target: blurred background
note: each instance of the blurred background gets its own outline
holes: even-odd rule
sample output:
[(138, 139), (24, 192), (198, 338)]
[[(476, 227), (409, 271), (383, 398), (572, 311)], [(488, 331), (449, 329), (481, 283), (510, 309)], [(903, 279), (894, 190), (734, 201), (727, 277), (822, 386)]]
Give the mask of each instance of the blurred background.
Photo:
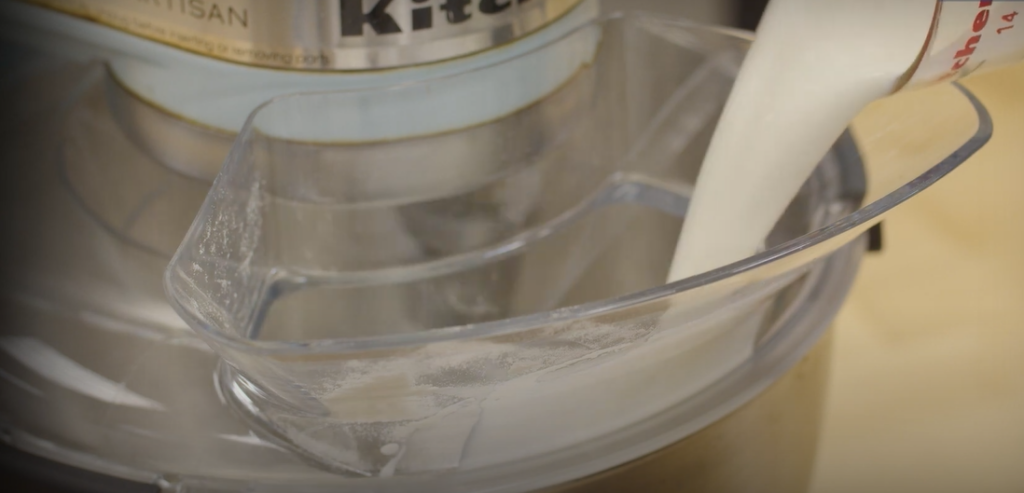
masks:
[(825, 422), (814, 492), (1024, 492), (1024, 378), (1024, 198), (1015, 187), (1024, 182), (1024, 65), (968, 79), (965, 83), (992, 112), (995, 131), (990, 143), (952, 175), (895, 210), (884, 222), (884, 248), (866, 257), (853, 290), (837, 321), (834, 357)]

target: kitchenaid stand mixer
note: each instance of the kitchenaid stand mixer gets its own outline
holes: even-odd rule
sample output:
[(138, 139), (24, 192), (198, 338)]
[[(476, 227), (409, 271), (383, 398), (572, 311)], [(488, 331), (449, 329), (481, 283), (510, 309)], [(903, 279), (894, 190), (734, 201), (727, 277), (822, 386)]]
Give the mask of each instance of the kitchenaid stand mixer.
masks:
[[(181, 491), (233, 490), (532, 491), (571, 483), (676, 444), (703, 466), (677, 470), (692, 488), (743, 488), (733, 469), (703, 477), (710, 460), (753, 471), (749, 479), (799, 485), (811, 460), (821, 381), (788, 372), (816, 343), (843, 299), (863, 247), (856, 238), (883, 213), (950, 171), (983, 144), (991, 130), (984, 110), (965, 92), (951, 108), (904, 117), (908, 126), (938, 118), (963, 118), (962, 137), (904, 167), (920, 178), (910, 184), (885, 173), (864, 176), (850, 135), (837, 143), (759, 255), (735, 265), (664, 287), (661, 283), (706, 141), (749, 39), (742, 34), (639, 13), (598, 17), (585, 1), (573, 10), (551, 11), (551, 26), (520, 29), (525, 41), (427, 67), (414, 78), (400, 70), (309, 75), (310, 85), (255, 108), (272, 94), (253, 89), (231, 103), (256, 111), (216, 112), (209, 101), (172, 112), (159, 91), (140, 93), (156, 70), (142, 62), (64, 66), (41, 77), (63, 83), (50, 89), (52, 108), (21, 128), (23, 155), (43, 163), (19, 171), (21, 185), (8, 196), (22, 213), (8, 221), (24, 238), (4, 279), (10, 329), (4, 332), (5, 397), (4, 423), (15, 446), (87, 469)], [(746, 438), (718, 456), (703, 435), (729, 433), (729, 416), (767, 416), (788, 411), (793, 423), (745, 428)], [(27, 7), (8, 16), (31, 26), (32, 15), (63, 16)], [(791, 439), (804, 451), (782, 458), (769, 442), (784, 448)], [(600, 488), (608, 474), (578, 488)], [(797, 368), (825, 369), (818, 358)], [(395, 1), (388, 12), (404, 27)], [(776, 459), (785, 474), (763, 467)], [(358, 82), (331, 88), (330, 79)]]

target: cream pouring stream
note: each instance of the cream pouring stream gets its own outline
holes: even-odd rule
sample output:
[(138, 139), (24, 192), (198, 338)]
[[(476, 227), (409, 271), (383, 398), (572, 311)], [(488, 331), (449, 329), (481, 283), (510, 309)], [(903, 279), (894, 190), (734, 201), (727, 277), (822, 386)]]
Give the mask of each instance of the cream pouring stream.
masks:
[(771, 0), (759, 27), (756, 39), (742, 67), (706, 155), (668, 279), (673, 281), (718, 268), (756, 253), (774, 225), (824, 155), (856, 115), (870, 103), (901, 90), (949, 81), (969, 75), (984, 65), (987, 69), (1024, 58), (1024, 26), (1016, 26), (1019, 12), (1024, 13), (1024, 2), (1005, 1), (907, 0)]

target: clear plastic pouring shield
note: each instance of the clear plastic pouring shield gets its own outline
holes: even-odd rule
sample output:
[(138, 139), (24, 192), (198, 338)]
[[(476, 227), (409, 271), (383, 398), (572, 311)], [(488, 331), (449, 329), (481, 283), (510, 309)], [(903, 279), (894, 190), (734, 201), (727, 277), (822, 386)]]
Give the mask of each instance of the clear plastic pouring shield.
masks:
[[(944, 86), (900, 95), (872, 106), (852, 129), (868, 160), (866, 181), (847, 135), (824, 160), (761, 254), (714, 271), (668, 285), (623, 292), (594, 290), (611, 296), (573, 297), (592, 271), (609, 268), (604, 255), (638, 217), (652, 212), (683, 218), (693, 172), (677, 169), (712, 127), (749, 40), (741, 34), (639, 14), (594, 21), (552, 44), (601, 42), (593, 62), (545, 100), (499, 121), (456, 132), (408, 140), (360, 144), (286, 141), (278, 130), (313, 124), (330, 126), (332, 111), (394, 97), (430, 97), (425, 83), (373, 90), (288, 96), (268, 102), (248, 119), (189, 233), (166, 271), (165, 286), (173, 307), (225, 360), (222, 388), (250, 419), (295, 451), (327, 468), (401, 487), (409, 477), (457, 492), (508, 477), (538, 488), (610, 467), (682, 438), (757, 393), (807, 349), (824, 326), (797, 332), (795, 321), (818, 311), (830, 320), (846, 289), (825, 281), (856, 267), (855, 239), (891, 209), (949, 173), (986, 142), (993, 128), (984, 108), (960, 86)], [(593, 452), (581, 459), (582, 444)]]

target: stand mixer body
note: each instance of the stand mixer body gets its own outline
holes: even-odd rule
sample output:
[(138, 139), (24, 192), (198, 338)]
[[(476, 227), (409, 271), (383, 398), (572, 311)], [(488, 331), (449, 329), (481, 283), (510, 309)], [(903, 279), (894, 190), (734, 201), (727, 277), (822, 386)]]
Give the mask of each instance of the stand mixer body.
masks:
[[(770, 237), (766, 256), (689, 284), (661, 287), (703, 150), (749, 39), (743, 34), (640, 14), (600, 16), (596, 3), (585, 0), (260, 2), (68, 2), (53, 0), (4, 5), (5, 37), (35, 50), (17, 79), (6, 160), (22, 162), (8, 188), (5, 226), (20, 234), (4, 262), (3, 423), (10, 444), (23, 451), (104, 475), (171, 491), (337, 491), (673, 491), (799, 491), (809, 484), (828, 360), (827, 328), (854, 276), (864, 246), (857, 238), (880, 214), (912, 192), (895, 186), (886, 206), (854, 217), (865, 196), (863, 169), (849, 134), (837, 144)], [(557, 427), (549, 446), (524, 455), (498, 451), (502, 427), (475, 417), (456, 426), (425, 424), (403, 435), (405, 416), (389, 422), (389, 441), (360, 435), (358, 419), (339, 415), (318, 385), (350, 361), (447, 350), (445, 344), (484, 343), (527, 359), (488, 371), (455, 371), (411, 389), (384, 386), (351, 399), (371, 403), (427, 396), (446, 413), (464, 412), (454, 402), (493, 405), (461, 380), (500, 386), (519, 372), (552, 384), (584, 367), (598, 374), (660, 333), (661, 343), (713, 353), (741, 346), (744, 358), (652, 369), (648, 392), (676, 400), (625, 426)], [(186, 289), (202, 284), (191, 272), (212, 251), (203, 232), (222, 209), (249, 179), (275, 200), (253, 208), (230, 244), (257, 230), (261, 251), (249, 265), (215, 257), (213, 265), (267, 267), (281, 291), (231, 289), (239, 295), (273, 299), (239, 335), (192, 310)], [(985, 114), (967, 95), (960, 110), (979, 123), (951, 146), (958, 160), (920, 163), (936, 180), (985, 142)], [(590, 417), (626, 413), (630, 401), (590, 393)], [(637, 332), (637, 339), (591, 339), (587, 323)], [(667, 306), (685, 301), (707, 316), (675, 320)], [(707, 338), (693, 343), (679, 327), (711, 323)], [(417, 455), (427, 430), (460, 438), (429, 442), (432, 452)], [(573, 356), (571, 362), (528, 356), (551, 347)], [(525, 422), (511, 429), (522, 436), (542, 433)], [(801, 237), (839, 224), (826, 235)], [(721, 293), (745, 285), (741, 296)]]

